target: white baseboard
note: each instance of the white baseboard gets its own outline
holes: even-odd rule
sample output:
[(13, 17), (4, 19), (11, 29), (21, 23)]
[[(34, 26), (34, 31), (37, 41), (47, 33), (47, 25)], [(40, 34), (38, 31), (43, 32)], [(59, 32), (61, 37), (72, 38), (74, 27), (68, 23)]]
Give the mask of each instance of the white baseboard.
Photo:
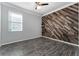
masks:
[(57, 41), (63, 43), (70, 45), (76, 46), (79, 47), (79, 45), (72, 43), (71, 43), (64, 41), (56, 39), (50, 38), (51, 37), (42, 36), (43, 38), (47, 38), (51, 40)]
[(41, 37), (41, 35), (31, 38), (26, 39), (28, 38), (24, 39), (22, 39), (15, 41), (7, 43), (1, 44), (1, 46), (0, 47), (4, 45), (10, 44), (23, 41), (29, 40)]
[[(67, 42), (60, 40), (54, 39), (49, 37), (43, 36), (36, 36), (38, 37), (31, 38), (27, 39), (28, 41), (29, 40), (41, 37), (50, 39), (51, 40), (57, 41), (63, 43), (70, 45), (76, 46), (79, 47), (79, 45)], [(14, 43), (18, 42), (25, 41), (26, 39), (25, 39), (20, 40), (16, 41), (3, 44), (2, 43), (0, 47), (4, 45)]]

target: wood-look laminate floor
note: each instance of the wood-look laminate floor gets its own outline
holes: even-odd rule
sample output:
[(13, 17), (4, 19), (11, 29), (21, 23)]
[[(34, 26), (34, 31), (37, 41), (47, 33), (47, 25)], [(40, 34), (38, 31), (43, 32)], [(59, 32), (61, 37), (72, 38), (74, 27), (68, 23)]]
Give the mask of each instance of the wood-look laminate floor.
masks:
[(44, 38), (40, 37), (42, 38), (38, 38), (24, 41), (10, 44), (2, 46), (1, 48), (0, 46), (0, 55), (3, 56), (75, 56), (79, 55), (79, 53), (78, 55), (79, 51), (78, 47), (69, 45), (62, 43), (54, 41), (49, 39)]

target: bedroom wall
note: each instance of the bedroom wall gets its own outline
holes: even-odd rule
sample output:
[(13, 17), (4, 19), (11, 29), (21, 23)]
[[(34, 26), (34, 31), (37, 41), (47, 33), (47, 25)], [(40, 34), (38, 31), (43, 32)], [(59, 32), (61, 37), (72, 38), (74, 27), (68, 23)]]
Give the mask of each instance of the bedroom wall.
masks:
[[(29, 14), (33, 12), (30, 11), (30, 13), (28, 13), (29, 11), (17, 6), (10, 4), (3, 3), (1, 6), (2, 7), (1, 10), (2, 10), (1, 13), (2, 11), (1, 15), (2, 19), (1, 17), (1, 28), (2, 32), (1, 30), (2, 34), (1, 32), (2, 38), (1, 43), (2, 45), (11, 43), (21, 41), (30, 39), (37, 38), (41, 36), (41, 16), (39, 16), (33, 13), (34, 14)], [(8, 12), (10, 11), (17, 12), (22, 14), (23, 16), (23, 31), (20, 31), (12, 32), (8, 30)]]
[(1, 3), (0, 5), (0, 47), (1, 45)]
[(71, 43), (78, 44), (78, 30), (79, 32), (78, 27), (78, 11), (79, 13), (78, 8), (79, 8), (78, 3), (73, 5), (72, 5), (63, 9), (59, 10), (55, 12), (42, 17), (42, 35), (48, 37), (59, 40), (65, 41)]

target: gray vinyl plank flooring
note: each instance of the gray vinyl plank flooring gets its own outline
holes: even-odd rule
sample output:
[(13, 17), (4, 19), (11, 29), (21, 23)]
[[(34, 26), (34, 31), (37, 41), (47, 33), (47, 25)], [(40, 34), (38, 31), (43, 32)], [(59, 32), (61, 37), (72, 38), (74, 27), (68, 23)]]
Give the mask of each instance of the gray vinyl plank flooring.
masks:
[(79, 51), (79, 48), (75, 46), (73, 46), (66, 44), (54, 41), (49, 39), (44, 38), (40, 37), (42, 38), (38, 38), (24, 41), (14, 43), (10, 44), (4, 45), (1, 47), (0, 48), (0, 56), (78, 56), (79, 54), (78, 55)]

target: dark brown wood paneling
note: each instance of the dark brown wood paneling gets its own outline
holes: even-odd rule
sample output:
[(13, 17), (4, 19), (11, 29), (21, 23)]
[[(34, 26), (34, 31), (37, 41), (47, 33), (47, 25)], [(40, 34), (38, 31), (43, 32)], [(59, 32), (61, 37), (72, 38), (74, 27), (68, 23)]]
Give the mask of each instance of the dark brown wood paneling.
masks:
[(57, 39), (65, 41), (76, 44), (78, 44), (78, 31), (79, 33), (78, 26), (78, 12), (79, 14), (78, 7), (79, 9), (78, 3), (75, 4), (68, 7), (55, 12), (42, 17), (42, 35), (45, 36)]

